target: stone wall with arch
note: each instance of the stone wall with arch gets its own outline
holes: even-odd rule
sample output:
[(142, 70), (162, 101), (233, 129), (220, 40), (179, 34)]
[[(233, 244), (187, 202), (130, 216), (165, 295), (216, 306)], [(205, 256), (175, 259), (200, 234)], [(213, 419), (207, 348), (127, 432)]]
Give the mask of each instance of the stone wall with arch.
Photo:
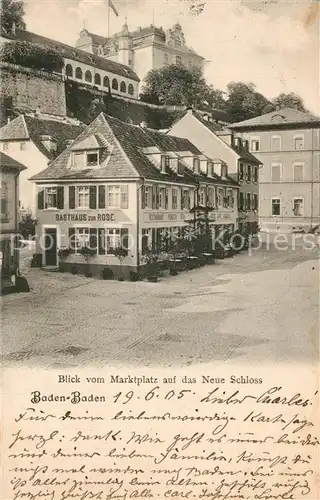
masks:
[(115, 74), (93, 66), (84, 64), (75, 60), (65, 59), (65, 65), (63, 71), (63, 75), (67, 78), (75, 81), (82, 82), (87, 85), (95, 86), (100, 90), (107, 91), (111, 90), (111, 93), (116, 95), (127, 96), (134, 99), (138, 99), (139, 91), (139, 82), (135, 81), (130, 78)]

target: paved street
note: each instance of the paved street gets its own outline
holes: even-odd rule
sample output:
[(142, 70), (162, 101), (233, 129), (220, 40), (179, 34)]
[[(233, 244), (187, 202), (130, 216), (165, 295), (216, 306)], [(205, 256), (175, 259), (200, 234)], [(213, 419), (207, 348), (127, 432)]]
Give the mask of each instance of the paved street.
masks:
[[(166, 277), (156, 284), (145, 282), (136, 283), (99, 280), (29, 268), (26, 272), (32, 293), (9, 295), (2, 298), (3, 361), (5, 365), (17, 366), (23, 364), (61, 368), (77, 366), (87, 363), (101, 365), (123, 363), (144, 366), (182, 366), (219, 361), (259, 362), (270, 361), (310, 362), (316, 359), (318, 346), (317, 322), (319, 318), (319, 264), (317, 251), (299, 249), (286, 251), (266, 250), (254, 251), (252, 257), (244, 252), (237, 256), (203, 268), (183, 273), (176, 277)], [(25, 265), (30, 259), (26, 253), (22, 258)]]

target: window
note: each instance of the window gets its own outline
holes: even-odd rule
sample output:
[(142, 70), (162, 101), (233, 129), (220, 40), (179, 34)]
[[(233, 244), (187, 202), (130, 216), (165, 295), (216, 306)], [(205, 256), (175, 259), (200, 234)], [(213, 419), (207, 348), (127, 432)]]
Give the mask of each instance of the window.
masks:
[(89, 208), (89, 204), (90, 192), (89, 187), (83, 186), (78, 186), (76, 189), (76, 207), (79, 208)]
[(145, 186), (144, 188), (143, 197), (144, 195), (143, 204), (143, 208), (152, 208), (152, 187), (150, 186)]
[(253, 167), (253, 180), (256, 184), (258, 181), (258, 167)]
[(238, 207), (239, 211), (243, 211), (244, 209), (244, 193), (242, 192), (239, 193), (239, 198)]
[(243, 163), (239, 163), (239, 179), (240, 181), (244, 179), (244, 167)]
[(126, 185), (111, 185), (107, 186), (107, 208), (120, 208), (127, 209), (128, 207), (128, 186)]
[(8, 151), (9, 149), (9, 143), (8, 142), (4, 142), (3, 145), (3, 151)]
[(251, 209), (251, 193), (247, 193), (246, 198), (246, 210), (250, 211)]
[(260, 140), (257, 138), (252, 138), (250, 141), (250, 149), (253, 153), (254, 152), (260, 151)]
[(20, 142), (20, 151), (25, 151), (26, 149), (26, 142)]
[(167, 53), (165, 53), (164, 56), (164, 63), (166, 66), (169, 62), (169, 58)]
[(103, 86), (109, 88), (110, 86), (110, 82), (108, 76), (105, 76), (103, 80)]
[(81, 79), (81, 81), (83, 77), (83, 73), (81, 68), (79, 66), (78, 68), (77, 66), (75, 75), (77, 79)]
[(303, 180), (303, 175), (304, 165), (302, 164), (294, 164), (294, 181), (297, 182), (302, 182)]
[(304, 148), (304, 137), (303, 135), (299, 135), (294, 137), (294, 148), (295, 150), (299, 150)]
[(227, 190), (228, 206), (229, 207), (234, 207), (234, 200), (233, 193), (232, 189), (228, 189), (230, 190)]
[(251, 182), (252, 176), (252, 169), (251, 165), (248, 165), (247, 168), (247, 182)]
[(210, 161), (208, 161), (207, 164), (207, 175), (210, 177), (214, 176), (213, 175), (213, 163)]
[(208, 197), (207, 201), (207, 205), (211, 207), (213, 207), (215, 204), (215, 192), (214, 187), (209, 187), (207, 193), (207, 197)]
[(8, 213), (8, 201), (9, 197), (8, 192), (8, 187), (6, 183), (2, 181), (0, 181), (0, 215), (3, 217), (7, 217)]
[(178, 192), (177, 188), (172, 188), (172, 209), (177, 209), (178, 207)]
[(128, 94), (130, 95), (134, 95), (134, 88), (132, 84), (129, 84), (128, 87)]
[(280, 182), (281, 178), (281, 164), (272, 164), (271, 167), (271, 180), (274, 182)]
[(226, 178), (227, 176), (227, 166), (225, 165), (221, 165), (221, 177)]
[(280, 208), (280, 199), (278, 198), (273, 198), (272, 201), (272, 215), (279, 216), (280, 214), (281, 209)]
[(222, 207), (223, 205), (224, 207), (224, 190), (220, 188), (218, 190), (218, 206)]
[(92, 80), (92, 75), (91, 71), (87, 70), (85, 73), (85, 80), (86, 82), (90, 82), (91, 84)]
[(181, 65), (182, 64), (182, 60), (181, 56), (176, 56), (176, 65)]
[(67, 64), (66, 67), (66, 72), (65, 70), (66, 76), (71, 77), (73, 77), (73, 69), (71, 65), (69, 64)]
[(253, 210), (258, 210), (258, 196), (257, 194), (253, 194), (253, 207), (252, 205)]
[(166, 209), (168, 208), (168, 193), (167, 188), (160, 188), (159, 195), (159, 208)]
[(86, 246), (89, 246), (90, 240), (90, 232), (89, 228), (75, 228), (75, 240), (74, 244), (75, 248), (75, 252), (78, 253), (79, 249)]
[(98, 152), (93, 152), (95, 153), (87, 153), (86, 156), (86, 165), (89, 167), (98, 166), (99, 161), (99, 157)]
[(303, 215), (303, 199), (301, 198), (295, 198), (293, 202), (293, 208), (294, 216), (302, 217)]
[(117, 247), (121, 246), (121, 230), (119, 229), (106, 229), (105, 235), (106, 237), (106, 242), (107, 254), (113, 254), (113, 249), (117, 248)]
[(199, 193), (199, 205), (201, 206), (205, 206), (205, 190), (204, 188), (200, 188)]
[(44, 205), (46, 209), (51, 208), (57, 208), (57, 188), (55, 187), (51, 187), (53, 188), (46, 188), (45, 191), (45, 205)]
[(199, 158), (194, 158), (194, 172), (198, 174), (200, 173), (200, 162)]
[(112, 82), (112, 89), (114, 90), (118, 90), (118, 81), (115, 79), (113, 79)]
[(190, 203), (189, 190), (187, 189), (182, 189), (181, 194), (181, 209), (189, 209), (190, 207)]
[(124, 81), (122, 81), (120, 85), (120, 92), (125, 93), (126, 93), (126, 85)]
[(100, 74), (96, 73), (94, 79), (95, 84), (97, 85), (101, 85), (101, 78)]
[(279, 136), (272, 136), (271, 141), (271, 149), (274, 151), (280, 151), (281, 149), (281, 137)]

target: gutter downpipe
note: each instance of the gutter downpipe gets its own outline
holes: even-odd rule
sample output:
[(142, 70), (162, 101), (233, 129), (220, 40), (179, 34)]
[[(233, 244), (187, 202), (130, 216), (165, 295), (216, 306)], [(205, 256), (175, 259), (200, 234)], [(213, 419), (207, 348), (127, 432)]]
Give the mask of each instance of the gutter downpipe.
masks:
[(136, 244), (137, 264), (137, 272), (140, 265), (140, 241), (139, 237), (140, 229), (140, 206), (141, 206), (140, 202), (140, 198), (139, 194), (140, 190), (144, 187), (145, 181), (145, 177), (141, 177), (142, 181), (140, 185), (138, 185), (137, 190), (137, 235)]

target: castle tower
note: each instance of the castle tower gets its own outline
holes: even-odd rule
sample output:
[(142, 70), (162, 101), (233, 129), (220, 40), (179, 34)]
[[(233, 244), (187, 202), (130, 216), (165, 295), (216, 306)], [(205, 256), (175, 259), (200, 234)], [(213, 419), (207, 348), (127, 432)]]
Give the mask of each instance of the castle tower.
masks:
[(129, 32), (127, 23), (126, 21), (124, 25), (123, 25), (121, 33), (119, 39), (119, 45), (118, 62), (120, 63), (128, 66), (133, 67), (133, 57), (132, 42), (132, 38)]

